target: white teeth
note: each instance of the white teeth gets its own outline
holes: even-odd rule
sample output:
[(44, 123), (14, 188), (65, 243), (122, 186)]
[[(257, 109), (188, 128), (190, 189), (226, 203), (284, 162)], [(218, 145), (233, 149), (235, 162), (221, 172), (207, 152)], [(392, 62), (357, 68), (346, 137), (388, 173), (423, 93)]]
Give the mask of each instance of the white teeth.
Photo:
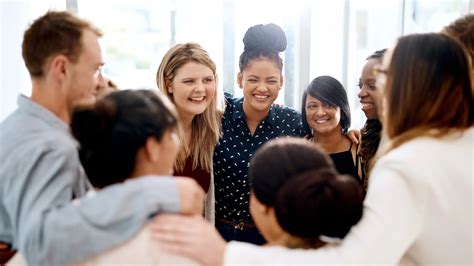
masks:
[(327, 119), (323, 120), (316, 120), (316, 123), (324, 123), (328, 121)]
[(203, 95), (202, 97), (198, 97), (190, 98), (191, 100), (196, 101), (203, 101), (205, 97)]
[(363, 103), (361, 104), (362, 108), (369, 108), (373, 107), (373, 104), (369, 103)]
[(254, 94), (255, 98), (260, 99), (266, 99), (270, 96), (262, 95), (255, 95)]

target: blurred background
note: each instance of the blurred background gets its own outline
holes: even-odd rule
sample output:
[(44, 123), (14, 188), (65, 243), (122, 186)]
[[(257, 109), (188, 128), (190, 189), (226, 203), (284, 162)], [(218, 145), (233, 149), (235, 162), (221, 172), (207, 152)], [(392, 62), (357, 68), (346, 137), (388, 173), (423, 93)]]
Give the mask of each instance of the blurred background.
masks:
[(330, 75), (341, 81), (348, 92), (353, 118), (352, 127), (361, 128), (365, 119), (357, 100), (358, 81), (365, 58), (376, 50), (391, 47), (399, 36), (419, 32), (437, 32), (460, 16), (474, 11), (474, 0), (260, 0), (62, 0), (0, 0), (0, 122), (16, 108), (16, 98), (19, 93), (31, 95), (31, 83), (21, 56), (21, 43), (24, 31), (33, 20), (48, 10), (69, 10), (97, 25), (105, 34), (102, 42), (106, 61), (103, 73), (123, 88), (156, 87), (155, 77), (158, 66), (164, 54), (173, 44), (191, 41), (201, 44), (210, 54), (218, 66), (219, 86), (225, 91), (239, 96), (243, 94), (236, 84), (236, 77), (238, 70), (238, 58), (243, 50), (242, 38), (248, 28), (256, 24), (276, 23), (285, 30), (288, 40), (287, 50), (283, 53), (285, 83), (276, 102), (300, 109), (302, 92), (312, 79), (321, 75)]

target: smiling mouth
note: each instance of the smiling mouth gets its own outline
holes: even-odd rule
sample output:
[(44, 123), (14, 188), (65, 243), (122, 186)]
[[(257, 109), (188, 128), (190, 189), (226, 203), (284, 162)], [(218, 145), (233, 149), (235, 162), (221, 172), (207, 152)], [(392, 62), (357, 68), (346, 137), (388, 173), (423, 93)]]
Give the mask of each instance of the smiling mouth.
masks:
[(188, 98), (189, 101), (194, 102), (198, 102), (198, 103), (203, 101), (207, 98), (204, 96), (200, 96), (202, 97), (192, 97)]
[(254, 95), (255, 98), (260, 101), (264, 101), (268, 99), (270, 97), (267, 95)]
[(361, 103), (362, 109), (370, 109), (374, 107), (374, 104), (372, 103)]
[(319, 120), (314, 120), (315, 123), (320, 124), (325, 123), (329, 121), (329, 119), (317, 119)]

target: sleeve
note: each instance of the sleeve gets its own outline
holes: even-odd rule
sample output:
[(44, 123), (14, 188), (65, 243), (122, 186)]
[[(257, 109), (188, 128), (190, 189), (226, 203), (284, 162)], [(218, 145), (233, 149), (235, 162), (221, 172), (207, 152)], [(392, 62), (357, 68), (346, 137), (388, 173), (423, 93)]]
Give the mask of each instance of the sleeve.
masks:
[(74, 203), (71, 202), (72, 190), (80, 166), (75, 149), (55, 148), (38, 155), (33, 167), (28, 172), (29, 179), (22, 187), (22, 199), (16, 208), (20, 213), (18, 217), (17, 236), (17, 243), (19, 251), (23, 253), (29, 265), (65, 265), (96, 254), (119, 244), (127, 240), (141, 228), (152, 214), (162, 211), (178, 212), (179, 208), (179, 198), (176, 185), (171, 177), (156, 177), (142, 178), (122, 184), (111, 186), (97, 193), (93, 197), (83, 198)]
[(265, 248), (237, 242), (232, 242), (227, 246), (224, 258), (224, 265), (241, 264), (267, 265), (282, 264), (316, 264), (384, 264), (393, 265), (398, 263), (420, 233), (421, 229), (425, 194), (416, 183), (398, 169), (403, 169), (408, 166), (399, 163), (393, 164), (378, 165), (372, 173), (374, 177), (370, 186), (364, 205), (364, 214), (360, 222), (351, 229), (340, 245), (329, 245), (317, 250), (293, 250), (282, 248)]

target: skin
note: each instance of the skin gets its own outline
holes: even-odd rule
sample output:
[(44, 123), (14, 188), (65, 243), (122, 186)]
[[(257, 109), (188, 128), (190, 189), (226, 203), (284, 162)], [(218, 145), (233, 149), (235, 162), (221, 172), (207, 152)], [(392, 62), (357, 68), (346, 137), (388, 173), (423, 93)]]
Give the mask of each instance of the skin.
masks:
[(360, 90), (358, 94), (362, 108), (362, 110), (365, 114), (368, 119), (378, 119), (378, 109), (376, 104), (375, 99), (380, 98), (380, 90), (377, 90), (375, 85), (376, 81), (376, 77), (374, 74), (374, 67), (379, 66), (382, 62), (378, 59), (369, 59), (364, 66), (359, 81), (359, 86)]
[(208, 108), (215, 96), (216, 92), (216, 82), (214, 73), (210, 68), (202, 64), (194, 62), (188, 62), (178, 69), (172, 81), (168, 86), (167, 90), (173, 94), (173, 100), (184, 125), (190, 127), (193, 117), (202, 113)]
[(265, 59), (254, 59), (237, 75), (237, 81), (240, 88), (243, 89), (244, 100), (243, 105), (243, 109), (247, 119), (247, 123), (252, 134), (254, 133), (259, 123), (267, 116), (271, 106), (278, 96), (278, 94), (283, 84), (283, 77), (279, 68), (271, 60)]
[(314, 134), (319, 136), (324, 135), (328, 135), (336, 133), (341, 132), (341, 128), (340, 124), (341, 114), (340, 107), (336, 106), (330, 106), (309, 95), (308, 94), (305, 105), (306, 113), (306, 119), (308, 124), (313, 130)]
[(179, 150), (179, 140), (175, 132), (169, 129), (162, 137), (162, 139), (158, 141), (155, 137), (149, 137), (143, 147), (137, 152), (137, 156), (135, 168), (132, 177), (137, 177), (149, 175), (171, 175), (173, 171), (173, 165)]
[(98, 88), (106, 86), (101, 70), (104, 63), (99, 42), (99, 37), (90, 30), (84, 30), (81, 40), (82, 44), (82, 49), (77, 62), (73, 62), (64, 55), (60, 54), (51, 57), (45, 64), (43, 68), (45, 73), (41, 78), (32, 78), (32, 93), (31, 100), (38, 103), (51, 111), (66, 123), (70, 122), (72, 110), (79, 104), (94, 102), (96, 98)]

